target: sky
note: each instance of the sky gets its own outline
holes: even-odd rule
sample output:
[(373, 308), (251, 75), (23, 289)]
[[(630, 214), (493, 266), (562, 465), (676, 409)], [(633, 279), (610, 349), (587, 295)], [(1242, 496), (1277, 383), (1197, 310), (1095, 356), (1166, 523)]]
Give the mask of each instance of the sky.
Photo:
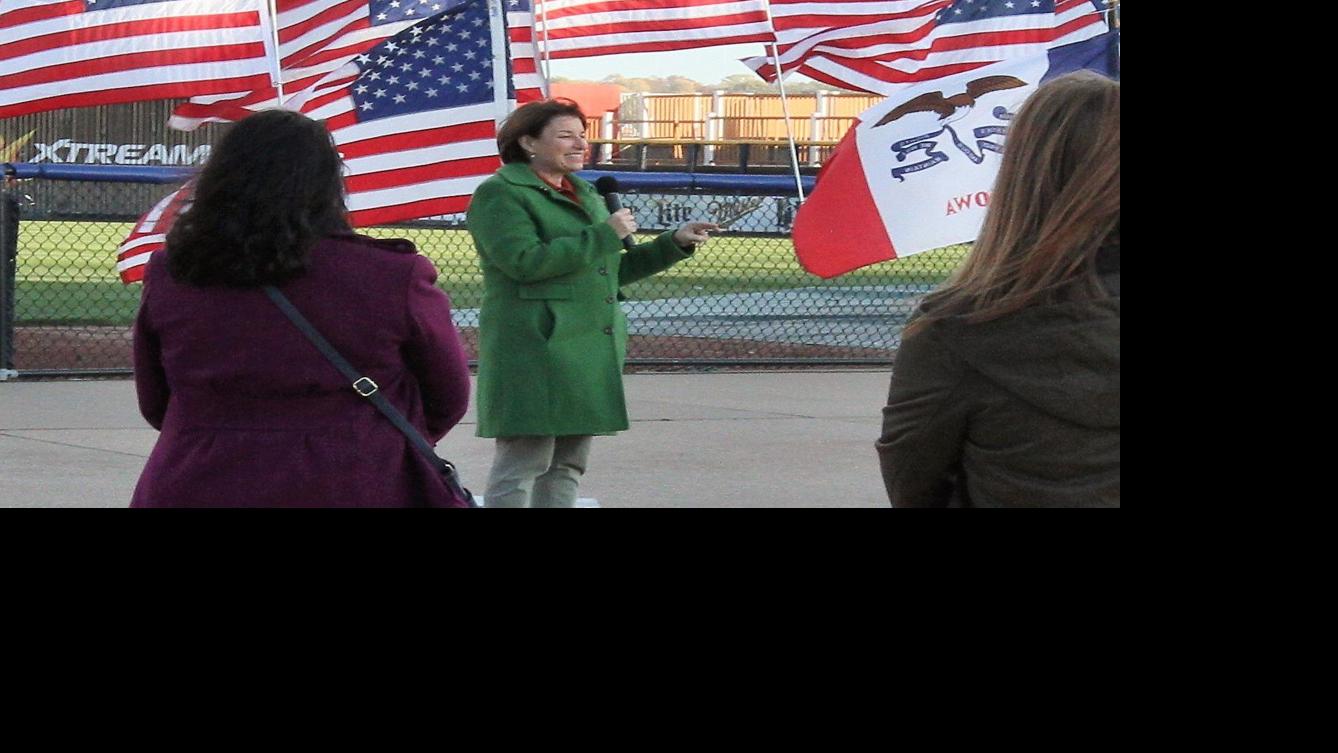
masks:
[[(756, 75), (739, 61), (740, 58), (762, 55), (766, 49), (761, 42), (663, 52), (630, 54), (571, 59), (550, 60), (550, 72), (553, 77), (598, 81), (609, 75), (618, 74), (629, 77), (666, 77), (672, 75), (681, 75), (702, 83), (716, 83), (729, 75), (742, 74)], [(808, 79), (796, 75), (786, 81), (803, 81)]]

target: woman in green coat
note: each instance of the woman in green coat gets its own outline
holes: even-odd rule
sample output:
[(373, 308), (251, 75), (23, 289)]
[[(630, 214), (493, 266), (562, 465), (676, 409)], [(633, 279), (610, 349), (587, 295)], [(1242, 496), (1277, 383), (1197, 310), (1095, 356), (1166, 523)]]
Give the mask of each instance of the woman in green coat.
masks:
[(628, 209), (609, 214), (602, 197), (574, 172), (582, 168), (586, 157), (585, 116), (571, 100), (547, 100), (519, 107), (499, 130), (498, 145), (504, 165), (474, 192), (467, 218), (483, 271), (484, 293), (479, 323), (478, 436), (496, 438), (496, 451), (485, 494), (487, 507), (570, 507), (575, 503), (579, 479), (586, 467), (592, 436), (626, 430), (628, 422), (621, 376), (625, 358), (626, 320), (619, 304), (619, 287), (660, 272), (688, 257), (716, 225), (694, 221), (623, 253), (623, 240), (638, 229)]

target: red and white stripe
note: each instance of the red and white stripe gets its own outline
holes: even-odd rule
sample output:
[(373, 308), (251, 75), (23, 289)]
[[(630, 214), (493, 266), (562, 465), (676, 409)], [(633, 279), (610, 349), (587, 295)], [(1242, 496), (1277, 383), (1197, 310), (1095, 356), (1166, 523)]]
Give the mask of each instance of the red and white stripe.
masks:
[(774, 36), (768, 16), (766, 0), (573, 0), (535, 0), (542, 10), (536, 13), (536, 37), (552, 59), (685, 49), (750, 42), (772, 42)]
[(148, 262), (150, 255), (164, 247), (166, 235), (177, 216), (189, 206), (194, 184), (193, 179), (159, 201), (152, 209), (139, 219), (131, 233), (118, 249), (116, 268), (122, 282), (127, 284), (142, 281), (144, 274), (144, 265)]
[(820, 2), (809, 0), (771, 0), (770, 7), (778, 44), (783, 46), (792, 44), (804, 38), (829, 29), (857, 27), (895, 19), (906, 16), (926, 16), (949, 4), (952, 0), (828, 0)]
[[(1107, 19), (1108, 10), (1093, 12), (1091, 5), (1078, 0), (1060, 0), (1056, 3), (1055, 20), (1056, 35), (1049, 47), (1055, 47), (1074, 43), (1095, 37), (1110, 30), (1110, 26)], [(1110, 6), (1110, 0), (1105, 3)]]
[[(951, 0), (903, 0), (899, 2), (863, 2), (788, 3), (784, 0), (772, 0), (782, 70), (788, 73), (814, 58), (829, 54), (840, 57), (869, 58), (913, 50), (928, 44), (936, 26), (935, 13), (950, 4)], [(769, 81), (776, 79), (775, 62), (768, 57), (749, 58), (743, 62)]]
[[(283, 82), (285, 107), (300, 109), (303, 102), (314, 96), (314, 86), (320, 82), (326, 89), (332, 81), (321, 81), (360, 54), (422, 19), (415, 19), (376, 26), (371, 25), (368, 0), (277, 0), (279, 37), (280, 73)], [(168, 123), (173, 129), (190, 131), (207, 122), (237, 121), (255, 112), (280, 106), (275, 88), (267, 85), (251, 92), (197, 97), (175, 109)], [(533, 41), (533, 15), (528, 12), (506, 12), (517, 99), (520, 104), (547, 97), (547, 85), (538, 69)]]
[(352, 98), (346, 95), (331, 98), (322, 96), (313, 99), (303, 111), (310, 117), (325, 121), (346, 164), (345, 181), (351, 224), (361, 227), (424, 217), (465, 212), (473, 190), (501, 165), (496, 146), (496, 107), (493, 103), (434, 111), (431, 120), (418, 114), (359, 123), (354, 115)]
[[(499, 99), (482, 104), (438, 109), (359, 122), (349, 87), (360, 75), (357, 61), (351, 59), (322, 77), (284, 105), (326, 123), (345, 164), (345, 184), (350, 223), (357, 228), (419, 218), (464, 213), (475, 188), (501, 165), (496, 148), (496, 123), (506, 101)], [(163, 247), (166, 233), (180, 206), (167, 198), (146, 215), (120, 249), (117, 266), (126, 282), (142, 279), (142, 267), (150, 253)], [(505, 64), (505, 51), (491, 60), (495, 71)]]
[[(780, 62), (783, 72), (797, 71), (813, 79), (844, 88), (888, 95), (907, 85), (973, 70), (1006, 59), (1039, 53), (1056, 46), (1091, 38), (1108, 30), (1103, 17), (1087, 0), (1058, 0), (1055, 12), (993, 19), (976, 23), (937, 25), (933, 16), (951, 0), (914, 0), (904, 3), (809, 3), (790, 0), (772, 0), (779, 36), (796, 41), (781, 46)], [(791, 24), (785, 15), (793, 10), (795, 17), (807, 15), (814, 5), (847, 7), (881, 5), (889, 11), (887, 19), (845, 27), (813, 29), (807, 37), (802, 35), (803, 28)], [(775, 64), (769, 57), (757, 57), (743, 62), (769, 82), (776, 79)], [(866, 16), (851, 14), (847, 17), (867, 20)], [(828, 14), (827, 21), (840, 19)]]
[[(303, 96), (286, 104), (327, 125), (345, 163), (345, 184), (351, 225), (359, 227), (465, 212), (474, 189), (502, 165), (495, 146), (500, 102), (449, 108), (359, 122), (349, 88), (359, 77), (358, 62), (351, 60), (306, 90)], [(493, 66), (505, 65), (505, 54), (514, 54), (514, 48), (494, 56)]]
[[(338, 96), (306, 114), (327, 122), (345, 162), (347, 201), (352, 226), (363, 227), (423, 217), (463, 213), (475, 188), (501, 165), (496, 150), (495, 104), (489, 104), (438, 111), (439, 115), (428, 128), (420, 115), (356, 123), (350, 98)], [(193, 181), (160, 201), (138, 221), (132, 233), (118, 248), (117, 269), (124, 284), (142, 280), (149, 255), (162, 249), (172, 222), (189, 204)]]
[(506, 12), (507, 30), (516, 98), (518, 104), (545, 99), (548, 95), (547, 82), (539, 67), (534, 40), (535, 29), (534, 14), (528, 11), (518, 12), (508, 8)]
[(58, 109), (238, 91), (267, 86), (270, 78), (270, 33), (263, 0), (178, 0), (89, 11), (82, 0), (4, 0), (0, 5), (0, 118)]

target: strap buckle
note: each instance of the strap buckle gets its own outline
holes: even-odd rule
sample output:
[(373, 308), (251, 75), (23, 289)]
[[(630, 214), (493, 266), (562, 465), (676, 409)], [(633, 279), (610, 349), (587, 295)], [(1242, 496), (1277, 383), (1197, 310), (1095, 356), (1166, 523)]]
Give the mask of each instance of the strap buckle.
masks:
[(361, 396), (365, 398), (375, 394), (379, 389), (378, 384), (369, 378), (364, 376), (353, 383), (353, 389)]

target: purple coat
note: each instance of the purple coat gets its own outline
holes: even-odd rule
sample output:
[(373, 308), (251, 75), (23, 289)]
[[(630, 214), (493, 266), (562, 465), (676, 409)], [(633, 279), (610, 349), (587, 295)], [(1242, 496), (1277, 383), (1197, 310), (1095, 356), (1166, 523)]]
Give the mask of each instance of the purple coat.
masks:
[[(134, 492), (131, 507), (460, 507), (434, 468), (416, 452), (399, 431), (351, 386), (260, 289), (185, 286), (170, 277), (160, 253), (148, 265), (134, 336), (135, 378), (141, 414), (161, 433)], [(446, 294), (434, 286), (437, 270), (406, 241), (380, 241), (350, 234), (325, 239), (313, 249), (307, 273), (279, 288), (354, 367), (373, 379), (388, 398), (434, 443), (462, 418), (469, 400), (469, 374)]]

